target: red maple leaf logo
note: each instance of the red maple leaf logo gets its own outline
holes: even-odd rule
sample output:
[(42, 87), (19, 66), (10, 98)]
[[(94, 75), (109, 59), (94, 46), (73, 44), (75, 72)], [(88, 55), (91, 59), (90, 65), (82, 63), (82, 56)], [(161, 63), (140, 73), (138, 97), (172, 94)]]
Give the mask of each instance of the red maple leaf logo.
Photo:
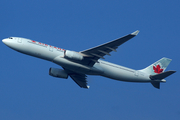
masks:
[(163, 68), (162, 70), (160, 65), (156, 65), (158, 66), (153, 66), (153, 68), (154, 72), (159, 74), (159, 73), (163, 72)]

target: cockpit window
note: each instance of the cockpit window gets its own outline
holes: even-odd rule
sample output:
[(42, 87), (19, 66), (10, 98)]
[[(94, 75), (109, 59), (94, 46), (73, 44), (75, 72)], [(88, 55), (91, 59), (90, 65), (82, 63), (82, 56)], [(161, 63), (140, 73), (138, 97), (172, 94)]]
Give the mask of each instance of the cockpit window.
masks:
[(9, 39), (14, 39), (11, 37), (9, 37)]

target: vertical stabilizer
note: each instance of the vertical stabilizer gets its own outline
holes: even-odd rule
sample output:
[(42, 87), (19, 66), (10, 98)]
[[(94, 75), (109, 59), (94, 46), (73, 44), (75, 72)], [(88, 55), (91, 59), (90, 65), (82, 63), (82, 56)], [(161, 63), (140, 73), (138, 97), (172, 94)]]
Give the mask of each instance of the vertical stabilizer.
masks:
[(140, 70), (141, 71), (150, 75), (154, 75), (159, 74), (165, 71), (165, 70), (169, 64), (172, 60), (168, 58), (164, 58), (166, 57), (163, 58), (152, 64), (144, 69)]
[(168, 58), (164, 58), (166, 57), (163, 58), (152, 64), (144, 69), (140, 70), (140, 71), (145, 73), (148, 74), (150, 79), (152, 80), (151, 83), (154, 87), (160, 89), (160, 82), (165, 82), (167, 81), (163, 79), (165, 78), (176, 72), (177, 71), (168, 71), (164, 72), (167, 67), (172, 60)]

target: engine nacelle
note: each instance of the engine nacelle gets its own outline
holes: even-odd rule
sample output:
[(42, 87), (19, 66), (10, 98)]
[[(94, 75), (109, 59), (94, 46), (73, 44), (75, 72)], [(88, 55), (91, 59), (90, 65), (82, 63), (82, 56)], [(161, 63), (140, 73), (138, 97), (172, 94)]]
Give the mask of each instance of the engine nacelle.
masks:
[(68, 77), (68, 75), (64, 70), (56, 68), (50, 68), (49, 71), (49, 75), (53, 76), (54, 77), (63, 78), (67, 79)]
[(73, 51), (66, 50), (64, 56), (66, 58), (72, 59), (75, 60), (83, 60), (83, 56), (77, 52)]

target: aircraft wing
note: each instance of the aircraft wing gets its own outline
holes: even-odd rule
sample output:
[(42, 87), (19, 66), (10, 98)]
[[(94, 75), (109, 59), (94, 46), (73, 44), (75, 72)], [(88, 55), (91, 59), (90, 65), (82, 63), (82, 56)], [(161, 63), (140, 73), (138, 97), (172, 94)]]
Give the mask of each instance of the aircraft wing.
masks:
[(75, 74), (71, 74), (70, 77), (82, 88), (89, 88), (89, 86), (87, 84), (87, 79), (86, 81), (87, 76), (85, 74), (81, 74), (73, 73)]
[(79, 52), (86, 55), (91, 59), (91, 63), (89, 63), (89, 65), (93, 65), (96, 61), (97, 63), (97, 60), (101, 58), (104, 59), (105, 54), (106, 55), (110, 55), (110, 52), (115, 51), (116, 51), (116, 50), (120, 45), (134, 37), (140, 32), (138, 30), (130, 34), (115, 40), (109, 42), (95, 47), (93, 48), (92, 48), (82, 51)]
[(63, 68), (74, 81), (76, 83), (82, 88), (87, 88), (88, 90), (89, 86), (87, 84), (87, 79), (86, 81), (87, 77), (85, 74), (83, 74), (77, 73), (72, 71), (65, 68)]

